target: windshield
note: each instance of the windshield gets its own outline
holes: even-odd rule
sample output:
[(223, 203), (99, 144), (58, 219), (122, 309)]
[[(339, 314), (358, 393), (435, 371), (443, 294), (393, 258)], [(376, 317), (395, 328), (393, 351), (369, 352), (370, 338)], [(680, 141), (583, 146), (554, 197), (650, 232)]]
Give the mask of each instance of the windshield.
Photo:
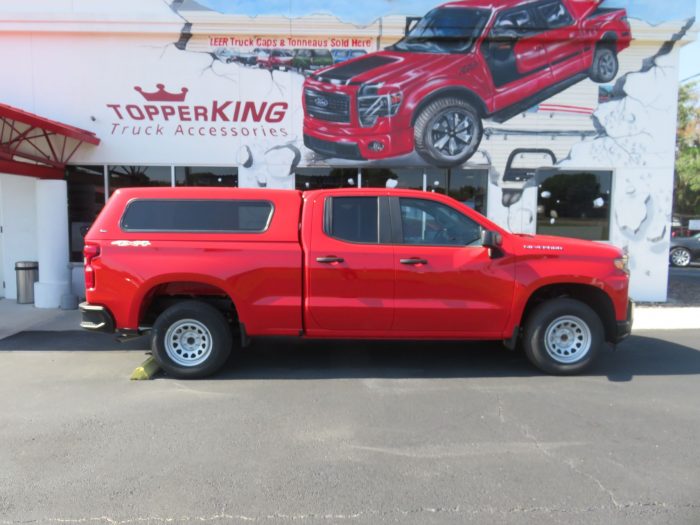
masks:
[(461, 53), (468, 52), (482, 32), (491, 12), (487, 10), (467, 8), (442, 7), (430, 11), (409, 33), (405, 38), (390, 48), (397, 51), (403, 51), (433, 53)]

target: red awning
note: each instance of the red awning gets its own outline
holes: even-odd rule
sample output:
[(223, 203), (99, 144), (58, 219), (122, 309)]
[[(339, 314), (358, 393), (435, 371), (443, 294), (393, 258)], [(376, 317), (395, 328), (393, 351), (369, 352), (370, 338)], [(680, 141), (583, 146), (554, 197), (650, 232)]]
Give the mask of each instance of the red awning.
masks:
[(11, 106), (0, 103), (0, 172), (33, 176), (40, 178), (63, 178), (63, 171), (66, 164), (84, 142), (97, 146), (101, 141), (94, 133), (33, 114)]

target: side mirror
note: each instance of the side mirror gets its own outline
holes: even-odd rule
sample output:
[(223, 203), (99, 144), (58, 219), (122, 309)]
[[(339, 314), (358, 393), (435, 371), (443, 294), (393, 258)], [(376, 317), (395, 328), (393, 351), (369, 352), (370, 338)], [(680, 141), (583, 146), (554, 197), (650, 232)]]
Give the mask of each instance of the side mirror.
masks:
[(484, 230), (482, 233), (482, 243), (484, 247), (491, 248), (500, 248), (502, 245), (503, 239), (501, 234), (497, 232), (488, 230)]
[(498, 258), (503, 256), (503, 252), (501, 248), (503, 242), (503, 238), (501, 234), (497, 232), (488, 230), (484, 230), (481, 237), (483, 246), (489, 249), (489, 256), (492, 258)]

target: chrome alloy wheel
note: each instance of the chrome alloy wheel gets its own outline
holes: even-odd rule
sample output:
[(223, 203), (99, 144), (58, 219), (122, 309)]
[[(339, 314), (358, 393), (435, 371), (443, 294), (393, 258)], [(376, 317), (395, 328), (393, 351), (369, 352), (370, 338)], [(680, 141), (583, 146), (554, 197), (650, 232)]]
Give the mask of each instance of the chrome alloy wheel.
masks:
[(176, 364), (183, 367), (194, 367), (199, 365), (206, 361), (210, 355), (212, 350), (213, 342), (211, 334), (208, 328), (202, 323), (196, 320), (190, 319), (182, 319), (169, 327), (165, 335), (164, 342), (165, 349), (168, 357)]
[(689, 251), (682, 248), (672, 250), (671, 257), (672, 262), (675, 266), (684, 267), (689, 265), (691, 261), (691, 256)]
[(549, 356), (557, 362), (563, 364), (574, 364), (584, 359), (591, 349), (592, 336), (591, 331), (587, 324), (581, 318), (574, 316), (564, 316), (558, 318), (551, 322), (546, 331), (544, 340), (546, 350)]
[(476, 137), (475, 132), (476, 124), (472, 115), (468, 112), (457, 108), (452, 108), (438, 115), (434, 120), (430, 130), (431, 145), (437, 151), (446, 158), (456, 158), (463, 154), (467, 149), (471, 148)]
[(598, 62), (598, 74), (601, 79), (611, 79), (615, 77), (617, 67), (616, 63), (616, 59), (612, 51), (602, 54)]

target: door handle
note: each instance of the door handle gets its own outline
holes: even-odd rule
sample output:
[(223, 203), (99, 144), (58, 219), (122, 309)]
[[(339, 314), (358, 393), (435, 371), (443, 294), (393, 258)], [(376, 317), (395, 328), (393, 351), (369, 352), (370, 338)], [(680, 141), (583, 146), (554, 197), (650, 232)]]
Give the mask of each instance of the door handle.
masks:
[(409, 259), (402, 259), (401, 258), (400, 263), (406, 265), (427, 265), (428, 261), (424, 259), (415, 258), (411, 258)]
[(325, 264), (339, 263), (343, 263), (344, 259), (339, 257), (333, 256), (329, 256), (325, 257), (318, 257), (316, 260), (317, 262)]

